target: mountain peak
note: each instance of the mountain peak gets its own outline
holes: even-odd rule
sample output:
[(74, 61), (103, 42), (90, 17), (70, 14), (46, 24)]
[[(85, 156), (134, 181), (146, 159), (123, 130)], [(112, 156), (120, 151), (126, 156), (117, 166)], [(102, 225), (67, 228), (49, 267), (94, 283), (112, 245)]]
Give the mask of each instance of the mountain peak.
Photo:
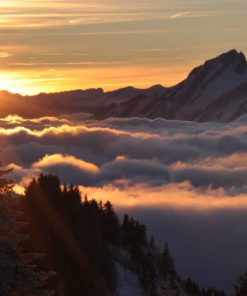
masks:
[(209, 60), (205, 62), (204, 66), (215, 67), (217, 67), (217, 65), (222, 66), (225, 68), (232, 67), (236, 72), (241, 73), (245, 71), (246, 69), (247, 64), (245, 55), (241, 52), (239, 52), (235, 49), (233, 49), (220, 55), (213, 59)]
[(161, 91), (166, 89), (166, 87), (164, 87), (164, 86), (160, 84), (155, 84), (157, 85), (154, 85), (147, 89), (150, 90), (160, 90)]
[(220, 55), (221, 56), (216, 57), (215, 60), (219, 60), (223, 62), (222, 63), (229, 65), (242, 64), (246, 64), (246, 60), (245, 55), (241, 52), (239, 52), (235, 49), (233, 49), (229, 51)]
[(220, 70), (218, 69), (225, 70), (231, 67), (236, 72), (241, 74), (242, 73), (246, 70), (247, 66), (246, 58), (244, 54), (242, 52), (238, 52), (236, 49), (232, 49), (212, 59), (208, 60), (202, 65), (192, 70), (188, 77), (191, 77), (199, 74), (200, 76), (204, 74), (204, 75), (212, 71), (214, 72)]

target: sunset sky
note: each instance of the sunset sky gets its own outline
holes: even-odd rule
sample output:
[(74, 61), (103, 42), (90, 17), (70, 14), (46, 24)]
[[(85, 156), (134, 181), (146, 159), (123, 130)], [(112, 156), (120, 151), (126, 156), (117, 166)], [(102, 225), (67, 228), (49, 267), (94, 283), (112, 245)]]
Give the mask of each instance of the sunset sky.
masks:
[(110, 200), (120, 215), (126, 212), (145, 224), (160, 246), (168, 241), (175, 255), (176, 264), (183, 278), (191, 277), (203, 285), (213, 285), (231, 291), (234, 278), (247, 267), (247, 219), (247, 113), (246, 89), (247, 81), (247, 63), (240, 51), (247, 55), (247, 0), (0, 0), (0, 90), (27, 95), (77, 89), (102, 88), (106, 91), (131, 86), (145, 88), (158, 84), (172, 86), (186, 78), (193, 68), (223, 53), (229, 52), (196, 71), (182, 85), (169, 91), (157, 86), (148, 91), (136, 91), (131, 89), (104, 95), (100, 90), (31, 97), (24, 97), (0, 91), (0, 160), (5, 168), (11, 170), (9, 177), (15, 181), (14, 192), (23, 194), (32, 179), (42, 174), (53, 174), (58, 176), (63, 184), (77, 184), (83, 196), (105, 201)]
[(246, 52), (247, 24), (246, 14), (247, 6), (246, 0), (174, 0), (170, 1), (150, 0), (99, 0), (91, 1), (73, 0), (69, 1), (31, 0), (2, 0), (0, 4), (0, 33), (1, 37), (0, 52), (1, 71), (0, 76), (0, 89), (7, 89), (13, 92), (20, 92), (26, 94), (48, 91), (96, 87), (102, 87), (106, 89), (114, 89), (129, 85), (144, 87), (159, 83), (168, 86), (176, 83), (183, 79), (193, 67), (200, 64), (204, 61), (232, 48)]

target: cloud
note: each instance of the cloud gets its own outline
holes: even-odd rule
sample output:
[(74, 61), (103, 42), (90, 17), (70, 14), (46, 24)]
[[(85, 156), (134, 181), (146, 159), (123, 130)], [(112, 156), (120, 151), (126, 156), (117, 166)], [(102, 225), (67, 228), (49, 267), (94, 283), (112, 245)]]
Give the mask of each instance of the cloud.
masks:
[(118, 184), (108, 185), (101, 187), (95, 187), (81, 186), (81, 190), (90, 196), (99, 200), (104, 196), (111, 200), (116, 207), (125, 208), (146, 208), (170, 210), (174, 210), (180, 212), (213, 212), (221, 210), (226, 210), (237, 211), (247, 209), (247, 193), (241, 194), (234, 198), (225, 191), (223, 187), (215, 190), (210, 187), (204, 190), (195, 188), (190, 182), (186, 181), (179, 183), (172, 183), (155, 187), (147, 184), (137, 184), (131, 187), (126, 180), (120, 180), (121, 187)]
[(164, 14), (159, 10), (162, 5), (159, 1), (151, 6), (136, 2), (127, 4), (120, 1), (117, 5), (114, 3), (106, 3), (94, 2), (93, 5), (89, 2), (81, 3), (77, 1), (73, 2), (60, 4), (59, 11), (57, 7), (47, 2), (43, 5), (39, 5), (37, 2), (21, 7), (16, 4), (13, 7), (13, 1), (9, 1), (9, 8), (11, 7), (11, 14), (6, 8), (2, 10), (1, 29), (14, 29), (19, 31), (23, 31), (23, 29), (36, 29), (60, 27), (64, 28), (72, 26), (82, 26), (96, 24), (106, 24), (132, 22), (164, 18)]
[[(170, 208), (130, 207), (127, 210), (128, 214), (148, 225), (149, 232), (156, 238), (156, 242), (161, 245), (168, 241), (175, 260), (176, 267), (182, 278), (191, 277), (204, 287), (213, 286), (226, 289), (229, 293), (233, 292), (233, 282), (235, 283), (240, 273), (243, 273), (247, 265), (247, 260), (245, 255), (247, 243), (246, 234), (246, 208), (238, 210), (234, 209), (209, 211), (178, 211)], [(126, 213), (126, 209), (120, 209), (119, 214)]]
[(149, 234), (153, 234), (158, 245), (162, 245), (167, 241), (170, 245), (177, 269), (180, 275), (184, 278), (190, 277), (194, 279), (203, 286), (214, 286), (232, 291), (233, 282), (236, 282), (238, 275), (246, 269), (247, 261), (244, 255), (246, 251), (247, 241), (245, 233), (247, 225), (246, 221), (247, 199), (247, 194), (240, 194), (234, 198), (226, 193), (223, 188), (215, 190), (211, 188), (203, 190), (194, 188), (189, 182), (185, 182), (177, 184), (170, 184), (157, 187), (149, 186), (145, 184), (140, 184), (130, 187), (123, 181), (123, 187), (108, 185), (100, 188), (90, 187), (80, 187), (82, 193), (99, 200), (111, 200), (120, 215), (127, 213), (148, 226)]
[(183, 12), (172, 15), (171, 16), (170, 18), (172, 19), (184, 17), (192, 13), (190, 12), (192, 11), (187, 11)]
[(12, 54), (5, 52), (0, 52), (0, 58), (7, 58), (12, 56)]
[(163, 119), (152, 120), (135, 118), (129, 119), (110, 119), (100, 122), (85, 119), (85, 114), (79, 114), (62, 118), (50, 117), (28, 119), (12, 116), (0, 120), (0, 143), (5, 146), (3, 153), (5, 160), (11, 162), (28, 167), (36, 166), (47, 171), (52, 169), (61, 172), (58, 166), (62, 165), (65, 172), (68, 165), (77, 172), (77, 180), (80, 184), (79, 175), (82, 170), (84, 177), (86, 173), (85, 167), (86, 163), (95, 169), (95, 175), (87, 178), (88, 184), (84, 184), (82, 179), (80, 185), (93, 185), (98, 186), (116, 181), (120, 179), (128, 179), (131, 184), (143, 183), (152, 184), (156, 186), (168, 183), (178, 183), (187, 181), (197, 188), (223, 188), (234, 194), (234, 192), (246, 192), (245, 183), (247, 172), (245, 163), (247, 147), (246, 135), (247, 131), (245, 121), (238, 121), (226, 124), (213, 123), (205, 124), (175, 121), (171, 122)]
[[(247, 129), (245, 116), (231, 123), (201, 123), (173, 121), (162, 119), (129, 118), (123, 119), (111, 118), (101, 121), (88, 120), (88, 114), (74, 114), (57, 117), (25, 118), (17, 116), (10, 116), (0, 119), (0, 140), (3, 163), (14, 169), (10, 176), (18, 182), (17, 190), (23, 192), (32, 177), (44, 173), (57, 174), (63, 183), (72, 183), (80, 186), (82, 193), (94, 198), (112, 201), (120, 215), (126, 212), (132, 214), (142, 222), (146, 223), (149, 231), (154, 234), (160, 245), (166, 241), (170, 243), (180, 274), (185, 277), (190, 275), (201, 283), (212, 284), (229, 289), (236, 276), (247, 266), (247, 262), (243, 261), (247, 244), (245, 237), (247, 202)], [(194, 258), (193, 263), (187, 258)]]
[(81, 160), (75, 158), (75, 157), (67, 155), (55, 154), (53, 155), (47, 155), (45, 156), (40, 160), (36, 162), (32, 165), (34, 168), (42, 168), (59, 165), (59, 164), (64, 165), (76, 166), (77, 167), (81, 170), (83, 171), (87, 171), (89, 173), (98, 173), (99, 169), (97, 166), (91, 163)]

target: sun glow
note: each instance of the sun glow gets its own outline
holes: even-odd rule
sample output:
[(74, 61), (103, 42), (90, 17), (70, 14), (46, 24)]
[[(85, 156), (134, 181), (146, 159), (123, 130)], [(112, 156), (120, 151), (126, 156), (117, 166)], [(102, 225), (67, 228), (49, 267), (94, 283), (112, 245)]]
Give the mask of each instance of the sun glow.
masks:
[(14, 88), (13, 85), (13, 81), (5, 76), (6, 75), (0, 75), (0, 90), (12, 90)]
[(47, 92), (53, 92), (59, 89), (59, 85), (62, 90), (62, 88), (64, 77), (54, 75), (52, 72), (50, 73), (47, 71), (43, 71), (43, 74), (37, 71), (23, 71), (22, 73), (13, 71), (12, 73), (8, 73), (0, 74), (0, 90), (6, 90), (12, 93), (18, 93), (23, 95), (36, 94), (44, 91)]
[[(30, 95), (37, 94), (41, 92), (55, 92), (76, 89), (84, 89), (101, 87), (107, 91), (131, 85), (138, 88), (146, 88), (158, 83), (163, 84), (167, 86), (171, 86), (185, 78), (187, 74), (182, 68), (167, 68), (151, 66), (133, 66), (129, 65), (123, 66), (103, 66), (98, 65), (98, 66), (73, 69), (74, 68), (52, 68), (46, 69), (42, 68), (33, 70), (22, 70), (22, 71), (14, 69), (11, 73), (9, 71), (5, 73), (0, 74), (0, 90), (7, 90), (13, 93), (19, 93), (23, 95)], [(164, 81), (164, 77), (169, 77), (169, 78)], [(141, 71), (142, 76), (138, 75)]]
[(32, 93), (34, 89), (35, 85), (27, 78), (25, 78), (25, 73), (23, 72), (24, 73), (14, 72), (14, 71), (11, 73), (8, 72), (4, 73), (4, 72), (0, 74), (0, 90), (5, 90), (10, 92), (13, 93), (28, 94), (29, 92)]

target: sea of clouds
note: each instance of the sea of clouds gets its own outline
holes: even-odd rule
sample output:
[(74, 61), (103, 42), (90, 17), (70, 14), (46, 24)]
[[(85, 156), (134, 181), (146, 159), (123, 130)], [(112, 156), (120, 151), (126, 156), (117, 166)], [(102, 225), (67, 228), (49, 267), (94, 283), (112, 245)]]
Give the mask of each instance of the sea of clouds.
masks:
[(58, 175), (63, 183), (72, 183), (80, 186), (82, 193), (98, 199), (111, 200), (120, 214), (127, 212), (139, 219), (147, 225), (149, 233), (153, 234), (160, 245), (167, 241), (171, 246), (178, 269), (182, 276), (191, 276), (202, 283), (230, 289), (238, 274), (247, 268), (246, 248), (247, 244), (247, 115), (231, 123), (203, 123), (172, 121), (158, 118), (153, 120), (141, 118), (119, 119), (112, 118), (102, 121), (87, 120), (87, 114), (76, 114), (57, 117), (26, 119), (16, 116), (10, 116), (0, 119), (0, 140), (3, 164), (14, 169), (10, 176), (18, 183), (17, 190), (22, 191), (32, 178), (42, 173), (50, 173)]

